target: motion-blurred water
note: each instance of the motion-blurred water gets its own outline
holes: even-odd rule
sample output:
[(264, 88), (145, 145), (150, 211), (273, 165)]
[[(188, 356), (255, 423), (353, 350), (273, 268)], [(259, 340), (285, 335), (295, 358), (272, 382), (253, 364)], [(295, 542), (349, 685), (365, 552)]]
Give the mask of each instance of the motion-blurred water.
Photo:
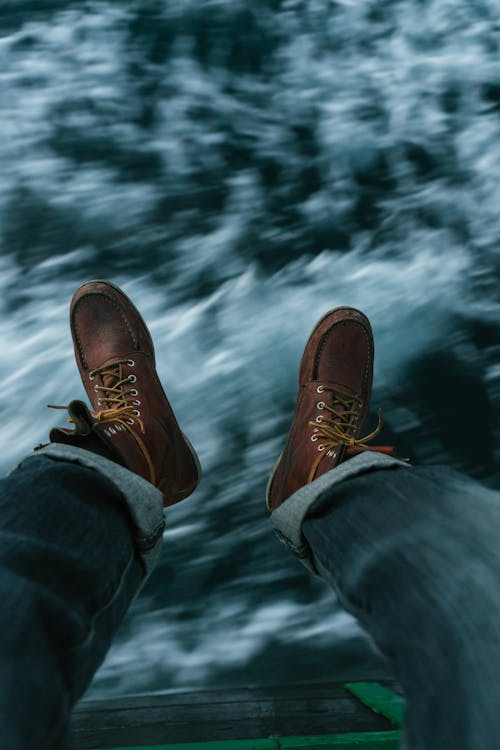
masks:
[(362, 308), (372, 320), (377, 349), (373, 410), (385, 410), (384, 438), (420, 462), (446, 462), (499, 487), (500, 327), (500, 33), (498, 0), (105, 0), (3, 0), (0, 9), (0, 297), (1, 467), (4, 471), (34, 446), (60, 418), (44, 405), (84, 396), (74, 365), (67, 321), (67, 305), (76, 286), (91, 278), (107, 278), (121, 285), (141, 309), (154, 334), (161, 375), (179, 419), (200, 454), (205, 474), (196, 496), (170, 511), (162, 562), (131, 611), (90, 691), (93, 696), (154, 690), (319, 680), (380, 673), (383, 667), (351, 619), (342, 613), (320, 581), (313, 580), (272, 536), (264, 507), (264, 484), (283, 443), (294, 404), (298, 360), (310, 328), (327, 309), (344, 303)]

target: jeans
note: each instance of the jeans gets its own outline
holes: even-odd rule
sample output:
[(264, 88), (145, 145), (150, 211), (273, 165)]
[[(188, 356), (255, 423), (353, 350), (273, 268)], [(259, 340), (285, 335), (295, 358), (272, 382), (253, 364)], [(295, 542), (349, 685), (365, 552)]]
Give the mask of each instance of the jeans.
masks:
[(68, 745), (68, 720), (72, 705), (83, 693), (108, 650), (114, 633), (144, 577), (145, 569), (135, 550), (131, 525), (120, 493), (104, 475), (73, 463), (52, 460), (44, 455), (28, 459), (10, 476), (0, 481), (0, 644), (0, 727), (2, 747), (12, 750), (60, 750)]
[(365, 473), (325, 492), (322, 505), (303, 522), (303, 533), (313, 552), (315, 565), (325, 580), (335, 588), (344, 607), (354, 614), (389, 661), (407, 699), (405, 730), (407, 747), (413, 750), (498, 750), (500, 746), (500, 495), (453, 471), (435, 467), (407, 467)]
[[(356, 616), (391, 663), (408, 699), (406, 738), (409, 750), (499, 750), (500, 742), (500, 494), (447, 469), (409, 467), (388, 457), (359, 455), (297, 492), (271, 515), (279, 537), (336, 590), (343, 604)], [(68, 746), (68, 719), (72, 705), (84, 692), (105, 655), (119, 622), (151, 569), (158, 552), (163, 521), (161, 493), (146, 482), (104, 458), (68, 446), (50, 446), (22, 463), (10, 476), (0, 481), (0, 595), (1, 599), (0, 726), (4, 746), (12, 750), (62, 750)]]

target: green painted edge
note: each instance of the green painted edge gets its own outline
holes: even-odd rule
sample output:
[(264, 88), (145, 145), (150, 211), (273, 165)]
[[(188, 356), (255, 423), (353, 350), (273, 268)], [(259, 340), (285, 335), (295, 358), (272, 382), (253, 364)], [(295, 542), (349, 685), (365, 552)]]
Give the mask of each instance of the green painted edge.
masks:
[(398, 750), (401, 736), (399, 731), (389, 731), (387, 732), (371, 732), (299, 737), (276, 738), (247, 740), (235, 740), (147, 746), (141, 746), (114, 748), (109, 750), (331, 750)]
[(207, 742), (187, 743), (165, 745), (141, 746), (111, 748), (108, 750), (279, 750), (280, 747), (276, 739), (258, 739), (256, 740), (216, 741)]
[(325, 736), (289, 738), (280, 739), (278, 747), (282, 750), (355, 750), (359, 748), (369, 750), (398, 750), (400, 746), (401, 733), (398, 731), (390, 731), (386, 732), (375, 732), (353, 733)]
[(364, 704), (375, 712), (385, 717), (397, 728), (402, 728), (404, 721), (404, 716), (405, 702), (403, 698), (387, 688), (375, 682), (358, 682), (354, 683), (347, 683), (343, 686)]

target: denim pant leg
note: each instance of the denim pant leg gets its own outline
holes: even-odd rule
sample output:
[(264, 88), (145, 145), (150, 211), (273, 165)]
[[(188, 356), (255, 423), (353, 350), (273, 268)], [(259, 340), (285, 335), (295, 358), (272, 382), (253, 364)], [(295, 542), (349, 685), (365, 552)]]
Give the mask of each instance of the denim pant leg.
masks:
[(54, 750), (66, 747), (70, 709), (86, 688), (105, 655), (115, 631), (145, 576), (145, 568), (135, 546), (130, 517), (120, 491), (102, 473), (75, 463), (56, 460), (41, 455), (29, 458), (0, 483), (0, 728), (1, 746), (13, 750)]
[(448, 469), (436, 467), (394, 467), (388, 470), (376, 470), (347, 480), (323, 492), (321, 500), (303, 523), (302, 531), (312, 551), (318, 572), (335, 588), (343, 605), (358, 618), (380, 650), (390, 661), (407, 697), (406, 740), (411, 750), (498, 750), (500, 746), (500, 494)]

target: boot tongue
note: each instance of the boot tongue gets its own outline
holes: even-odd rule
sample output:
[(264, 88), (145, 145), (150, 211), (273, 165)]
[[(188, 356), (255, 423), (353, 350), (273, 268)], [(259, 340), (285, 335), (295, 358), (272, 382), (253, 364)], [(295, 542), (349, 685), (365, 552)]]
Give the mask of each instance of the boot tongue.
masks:
[(317, 381), (311, 381), (311, 385), (315, 386), (315, 390), (318, 386), (323, 386), (325, 389), (323, 396), (334, 391), (338, 393), (342, 396), (346, 398), (359, 400), (358, 394), (353, 390), (347, 386), (336, 382), (319, 380)]
[(128, 367), (124, 363), (127, 359), (131, 359), (131, 355), (125, 355), (117, 357), (113, 357), (104, 361), (99, 367), (94, 369), (99, 370), (99, 379), (104, 387), (109, 388), (114, 387), (118, 381), (122, 379), (126, 376), (123, 370)]
[[(345, 399), (354, 400), (354, 404), (359, 403), (359, 397), (353, 390), (346, 386), (332, 381), (313, 381), (312, 383), (315, 387), (322, 386), (324, 387), (324, 391), (317, 396), (328, 404), (335, 399), (335, 394), (337, 394)], [(344, 406), (337, 402), (335, 406), (338, 419), (342, 420), (344, 413), (349, 410), (349, 406)]]
[(323, 385), (326, 389), (334, 391), (347, 398), (358, 398), (356, 391), (354, 391), (348, 386), (341, 383), (335, 383), (332, 381), (322, 380), (318, 380), (314, 385)]

